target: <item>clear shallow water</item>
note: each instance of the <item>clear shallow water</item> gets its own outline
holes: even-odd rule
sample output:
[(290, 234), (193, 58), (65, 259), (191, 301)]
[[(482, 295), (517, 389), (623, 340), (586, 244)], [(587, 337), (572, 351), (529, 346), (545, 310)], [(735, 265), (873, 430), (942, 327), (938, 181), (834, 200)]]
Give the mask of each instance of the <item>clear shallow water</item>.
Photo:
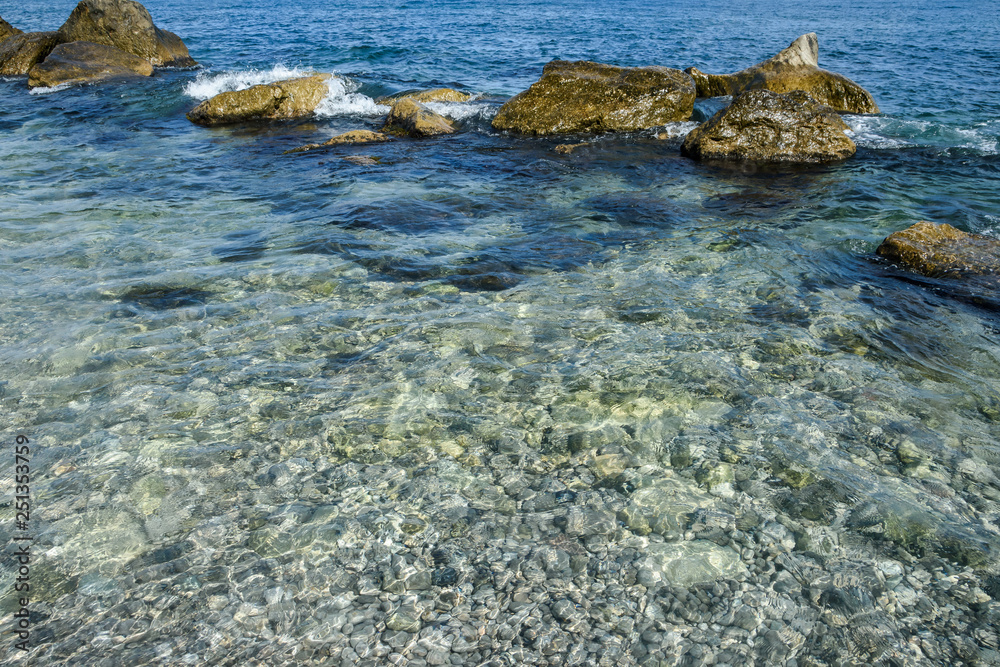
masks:
[[(997, 13), (976, 3), (935, 6), (754, 5), (737, 13), (720, 4), (604, 10), (581, 4), (406, 2), (367, 7), (216, 2), (200, 6), (149, 2), (156, 24), (182, 35), (202, 70), (159, 72), (149, 81), (28, 94), (21, 79), (0, 80), (4, 206), (0, 218), (0, 354), (6, 443), (22, 432), (32, 438), (37, 574), (36, 652), (8, 659), (207, 661), (210, 655), (278, 662), (259, 646), (298, 647), (322, 621), (323, 591), (336, 594), (341, 570), (376, 571), (395, 547), (416, 540), (428, 551), (488, 526), (486, 540), (531, 545), (566, 518), (510, 490), (511, 469), (579, 493), (579, 502), (639, 503), (652, 533), (619, 514), (618, 543), (691, 541), (694, 507), (742, 518), (752, 512), (795, 533), (795, 551), (861, 567), (890, 560), (925, 569), (971, 566), (984, 589), (998, 572), (1000, 365), (996, 291), (989, 285), (950, 285), (912, 276), (875, 260), (874, 249), (887, 234), (924, 219), (992, 235), (1000, 231)], [(734, 170), (700, 165), (678, 156), (680, 137), (658, 141), (655, 132), (600, 137), (568, 156), (552, 151), (558, 141), (510, 138), (491, 132), (488, 120), (505, 98), (528, 86), (553, 57), (732, 71), (763, 60), (809, 30), (820, 34), (820, 64), (868, 87), (884, 115), (849, 118), (860, 152), (843, 164), (803, 169)], [(196, 128), (183, 117), (199, 100), (232, 84), (283, 75), (290, 70), (335, 71), (349, 80), (309, 122), (217, 129)], [(464, 123), (457, 136), (294, 155), (282, 151), (380, 122), (377, 94), (439, 85), (462, 86), (478, 98), (443, 110)], [(56, 28), (73, 4), (28, 2), (3, 11), (3, 18), (26, 31)], [(337, 516), (362, 515), (373, 506), (384, 517), (333, 537), (318, 535)], [(275, 594), (294, 618), (258, 624), (232, 600), (272, 610)], [(250, 560), (267, 564), (266, 582), (247, 593), (236, 573)], [(160, 635), (120, 624), (128, 617), (159, 617)], [(632, 456), (628, 468), (607, 473), (600, 456)], [(228, 590), (206, 571), (230, 567)], [(168, 612), (122, 611), (138, 600)], [(227, 654), (214, 631), (239, 644)], [(81, 628), (84, 609), (101, 622)]]

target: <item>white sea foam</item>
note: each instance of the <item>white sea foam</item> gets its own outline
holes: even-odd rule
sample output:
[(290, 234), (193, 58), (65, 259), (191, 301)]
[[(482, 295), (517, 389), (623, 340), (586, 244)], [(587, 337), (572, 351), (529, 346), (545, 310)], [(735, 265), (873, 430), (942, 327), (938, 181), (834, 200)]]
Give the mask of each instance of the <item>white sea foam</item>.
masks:
[(995, 121), (980, 123), (968, 128), (957, 127), (943, 123), (924, 120), (910, 120), (894, 118), (887, 116), (844, 116), (845, 120), (851, 128), (849, 134), (856, 143), (865, 147), (879, 149), (891, 149), (909, 147), (926, 147), (970, 149), (985, 154), (992, 155), (1000, 153), (1000, 125)]
[[(847, 134), (857, 144), (868, 148), (883, 149), (901, 148), (915, 145), (914, 143), (898, 137), (891, 136), (894, 132), (890, 126), (899, 122), (885, 117), (867, 116), (844, 116), (843, 118), (850, 128)], [(922, 121), (911, 121), (916, 124)]]
[(460, 121), (476, 118), (483, 120), (490, 120), (495, 116), (499, 108), (497, 105), (479, 102), (475, 96), (464, 102), (429, 102), (425, 104), (432, 111), (453, 120)]
[(701, 124), (696, 121), (678, 121), (664, 125), (662, 134), (666, 134), (666, 138), (683, 138)]
[[(215, 73), (203, 72), (185, 86), (184, 93), (191, 97), (201, 100), (208, 99), (220, 93), (241, 90), (257, 85), (310, 75), (311, 71), (277, 65), (269, 70), (250, 69)], [(347, 78), (335, 75), (328, 80), (329, 93), (316, 109), (316, 115), (323, 117), (350, 115), (370, 116), (388, 113), (389, 107), (376, 104), (372, 98), (357, 92), (360, 86), (357, 82)]]
[(71, 83), (65, 83), (50, 87), (38, 87), (29, 89), (29, 94), (36, 95), (40, 95), (52, 93), (68, 89), (74, 85)]

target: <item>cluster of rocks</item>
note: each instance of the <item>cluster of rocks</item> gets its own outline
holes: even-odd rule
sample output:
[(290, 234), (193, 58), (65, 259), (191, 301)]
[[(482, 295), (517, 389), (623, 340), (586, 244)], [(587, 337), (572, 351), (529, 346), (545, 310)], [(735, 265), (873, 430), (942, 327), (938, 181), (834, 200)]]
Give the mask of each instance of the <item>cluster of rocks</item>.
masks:
[(177, 35), (157, 27), (145, 7), (134, 0), (82, 0), (61, 27), (55, 31), (25, 33), (0, 19), (0, 75), (17, 76), (27, 75), (29, 87), (50, 87), (60, 85), (90, 83), (126, 77), (144, 77), (152, 75), (154, 67), (187, 67), (196, 65), (183, 42)]

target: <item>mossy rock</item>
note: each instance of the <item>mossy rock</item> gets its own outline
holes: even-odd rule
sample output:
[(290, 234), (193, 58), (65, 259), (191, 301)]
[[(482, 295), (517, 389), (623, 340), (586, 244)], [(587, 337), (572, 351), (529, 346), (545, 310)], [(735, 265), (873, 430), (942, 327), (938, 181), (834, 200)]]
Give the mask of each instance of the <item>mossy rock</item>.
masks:
[(678, 70), (662, 67), (620, 67), (587, 61), (556, 61), (545, 64), (541, 78), (527, 90), (515, 96), (502, 106), (492, 121), (493, 129), (532, 135), (545, 135), (586, 132), (633, 131), (689, 119), (692, 115), (695, 96), (695, 85), (689, 76)]
[(878, 255), (929, 277), (959, 277), (973, 275), (1000, 275), (1000, 240), (982, 235), (966, 233), (950, 225), (921, 221), (904, 230), (889, 235), (875, 251)]
[(465, 102), (472, 98), (472, 94), (449, 88), (436, 88), (434, 89), (421, 89), (405, 91), (386, 96), (381, 96), (375, 100), (376, 104), (391, 106), (395, 102), (401, 99), (407, 98), (420, 103), (437, 102)]
[(211, 126), (263, 120), (282, 120), (300, 118), (312, 114), (329, 92), (327, 82), (330, 78), (330, 74), (317, 74), (266, 84), (260, 84), (243, 90), (223, 92), (201, 103), (186, 115), (188, 119), (197, 124)]
[(23, 33), (23, 31), (13, 26), (6, 21), (0, 18), (0, 43), (12, 36)]
[(0, 75), (11, 76), (27, 75), (31, 68), (45, 59), (60, 42), (57, 32), (33, 32), (16, 34), (0, 42)]
[(153, 66), (149, 61), (111, 46), (82, 41), (76, 41), (56, 46), (45, 60), (30, 69), (28, 83), (29, 87), (50, 87), (67, 84), (79, 84), (131, 77), (147, 77), (153, 74)]
[(423, 104), (407, 97), (396, 101), (393, 105), (383, 127), (383, 131), (394, 134), (415, 137), (424, 137), (451, 134), (457, 130), (454, 123), (443, 116), (432, 111)]
[(809, 33), (799, 37), (788, 47), (769, 59), (734, 74), (722, 75), (706, 74), (693, 67), (685, 70), (695, 82), (699, 97), (734, 96), (749, 90), (768, 90), (778, 93), (788, 93), (794, 91), (804, 91), (814, 99), (840, 112), (867, 114), (879, 114), (879, 108), (868, 91), (842, 75), (818, 68), (818, 39), (816, 33)]

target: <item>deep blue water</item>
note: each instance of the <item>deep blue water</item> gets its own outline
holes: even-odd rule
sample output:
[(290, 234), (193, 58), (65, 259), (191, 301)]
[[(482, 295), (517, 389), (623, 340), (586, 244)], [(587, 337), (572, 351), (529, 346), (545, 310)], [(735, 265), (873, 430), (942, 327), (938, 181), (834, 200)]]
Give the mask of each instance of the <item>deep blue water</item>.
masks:
[[(336, 493), (305, 476), (286, 489), (259, 488), (254, 479), (273, 465), (383, 465), (414, 475), (413, 452), (434, 452), (430, 465), (480, 475), (469, 456), (507, 437), (559, 468), (586, 464), (587, 453), (565, 449), (572, 433), (619, 428), (639, 461), (740, 512), (751, 500), (740, 489), (710, 496), (696, 471), (728, 462), (778, 488), (774, 507), (817, 534), (841, 536), (826, 556), (872, 562), (899, 547), (994, 573), (1000, 549), (1000, 302), (993, 284), (955, 284), (918, 277), (874, 259), (884, 236), (924, 219), (994, 236), (1000, 229), (1000, 4), (977, 2), (750, 3), (348, 2), (222, 2), (146, 2), (157, 25), (181, 35), (200, 69), (159, 71), (150, 80), (28, 94), (23, 78), (0, 79), (0, 286), (0, 389), (6, 442), (25, 432), (36, 444), (34, 485), (46, 618), (66, 620), (105, 594), (127, 596), (139, 586), (126, 572), (176, 543), (223, 550), (201, 536), (220, 526), (226, 544), (255, 544), (243, 512), (340, 503)], [(674, 124), (668, 141), (651, 132), (599, 137), (569, 156), (552, 151), (567, 139), (524, 139), (494, 133), (488, 123), (502, 101), (536, 81), (544, 64), (556, 58), (731, 72), (768, 58), (805, 32), (819, 33), (820, 66), (847, 76), (871, 91), (883, 114), (848, 118), (860, 151), (844, 163), (808, 168), (735, 169), (697, 164), (679, 155), (680, 138), (693, 124)], [(184, 118), (200, 99), (238, 80), (247, 83), (311, 70), (336, 73), (348, 80), (317, 117), (295, 122), (206, 130)], [(456, 136), (290, 155), (283, 151), (355, 128), (377, 128), (385, 111), (372, 98), (402, 89), (451, 86), (478, 94), (472, 102), (442, 109), (463, 123)], [(25, 30), (56, 29), (73, 8), (72, 1), (0, 4), (2, 18)], [(788, 469), (835, 489), (836, 506), (826, 518), (803, 518), (778, 500), (807, 493), (788, 481)], [(79, 648), (52, 641), (32, 655), (98, 659), (103, 645)], [(860, 517), (872, 514), (919, 535), (875, 532)], [(718, 102), (702, 101), (697, 118), (706, 118)], [(306, 567), (309, 558), (298, 551), (288, 568)], [(910, 450), (920, 451), (920, 465), (902, 462)]]

